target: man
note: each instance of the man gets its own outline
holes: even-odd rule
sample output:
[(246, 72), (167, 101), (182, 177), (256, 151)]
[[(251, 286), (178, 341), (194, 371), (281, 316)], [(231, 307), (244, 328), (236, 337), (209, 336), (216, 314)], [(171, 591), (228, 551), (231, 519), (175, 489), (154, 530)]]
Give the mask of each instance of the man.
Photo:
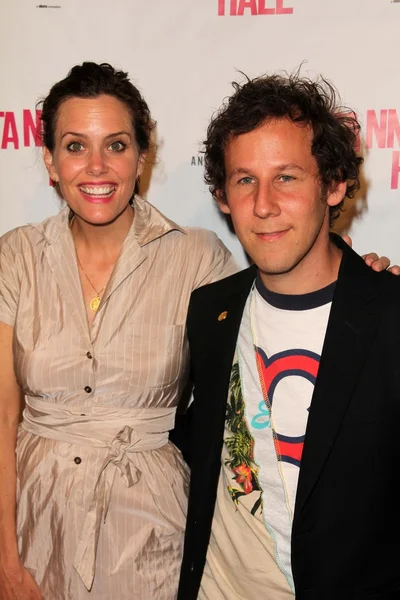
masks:
[(386, 600), (400, 598), (400, 514), (398, 496), (400, 452), (398, 425), (400, 417), (400, 318), (400, 279), (372, 271), (339, 237), (328, 233), (346, 195), (352, 198), (359, 187), (360, 159), (354, 150), (359, 124), (338, 106), (334, 89), (326, 82), (273, 75), (234, 85), (236, 91), (209, 126), (206, 144), (206, 180), (222, 212), (231, 217), (237, 236), (255, 266), (192, 293), (187, 326), (192, 358), (192, 377), (195, 384), (191, 436), (191, 488), (179, 600), (290, 600)]

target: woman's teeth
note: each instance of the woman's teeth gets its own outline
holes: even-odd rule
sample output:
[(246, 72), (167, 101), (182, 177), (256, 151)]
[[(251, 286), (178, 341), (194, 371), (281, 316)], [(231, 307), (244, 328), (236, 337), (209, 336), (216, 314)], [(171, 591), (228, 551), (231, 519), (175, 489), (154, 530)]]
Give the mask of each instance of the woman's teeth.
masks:
[(115, 191), (116, 187), (114, 186), (110, 186), (106, 185), (108, 186), (80, 186), (80, 190), (84, 193), (91, 196), (101, 196), (106, 197), (111, 195)]

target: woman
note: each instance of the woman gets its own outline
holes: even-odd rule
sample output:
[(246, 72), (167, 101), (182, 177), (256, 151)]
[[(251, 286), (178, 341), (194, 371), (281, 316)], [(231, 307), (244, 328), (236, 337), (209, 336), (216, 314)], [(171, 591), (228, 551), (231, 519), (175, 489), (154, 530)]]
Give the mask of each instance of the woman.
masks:
[[(188, 353), (184, 332), (188, 300), (193, 289), (234, 272), (235, 266), (229, 252), (212, 232), (180, 228), (139, 197), (133, 194), (144, 165), (153, 125), (147, 105), (125, 74), (108, 65), (87, 63), (73, 68), (67, 78), (54, 85), (43, 105), (43, 155), (50, 177), (56, 182), (67, 205), (59, 214), (36, 226), (25, 226), (7, 234), (0, 241), (0, 597), (4, 600), (19, 598), (58, 600), (89, 598), (170, 599), (176, 596), (185, 521), (188, 472), (178, 450), (168, 440), (178, 400), (186, 380)], [(21, 394), (27, 399), (22, 423), (17, 435)]]
[[(53, 86), (43, 105), (43, 156), (51, 178), (56, 182), (67, 206), (54, 218), (9, 232), (0, 239), (0, 599), (82, 600), (87, 599), (172, 600), (176, 595), (185, 521), (188, 472), (177, 449), (167, 441), (173, 425), (176, 406), (187, 377), (188, 350), (184, 332), (187, 308), (191, 290), (235, 272), (235, 266), (227, 250), (212, 232), (180, 228), (133, 192), (145, 162), (153, 125), (147, 105), (125, 74), (106, 64), (85, 63), (72, 69), (66, 78)], [(18, 430), (22, 394), (26, 397), (23, 421)]]

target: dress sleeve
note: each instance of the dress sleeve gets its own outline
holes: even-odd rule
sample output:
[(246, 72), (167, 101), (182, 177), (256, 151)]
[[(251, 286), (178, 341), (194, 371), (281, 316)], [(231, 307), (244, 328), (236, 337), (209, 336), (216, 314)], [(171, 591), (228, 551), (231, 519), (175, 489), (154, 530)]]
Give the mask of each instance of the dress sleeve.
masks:
[(12, 326), (14, 326), (19, 296), (19, 288), (17, 268), (17, 253), (9, 233), (0, 238), (0, 322)]
[(206, 230), (197, 230), (202, 239), (202, 247), (201, 258), (194, 284), (194, 289), (227, 277), (239, 271), (239, 267), (232, 256), (230, 252), (214, 232)]

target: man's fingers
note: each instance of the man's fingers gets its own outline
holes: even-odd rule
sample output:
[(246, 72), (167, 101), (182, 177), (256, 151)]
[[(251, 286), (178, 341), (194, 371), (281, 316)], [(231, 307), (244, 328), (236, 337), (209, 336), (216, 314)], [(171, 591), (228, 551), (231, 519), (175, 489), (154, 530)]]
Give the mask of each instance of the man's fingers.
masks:
[(345, 235), (341, 237), (343, 238), (342, 239), (351, 247), (352, 247), (352, 239), (349, 235)]
[[(381, 258), (375, 253), (372, 252), (367, 254), (362, 255), (362, 257), (366, 263), (367, 265), (372, 266), (376, 264), (377, 262), (379, 265)], [(382, 259), (389, 260), (385, 257), (382, 257)], [(391, 263), (389, 262), (388, 262), (387, 266)]]
[(394, 265), (388, 269), (389, 272), (395, 275), (400, 275), (400, 266), (398, 265)]

